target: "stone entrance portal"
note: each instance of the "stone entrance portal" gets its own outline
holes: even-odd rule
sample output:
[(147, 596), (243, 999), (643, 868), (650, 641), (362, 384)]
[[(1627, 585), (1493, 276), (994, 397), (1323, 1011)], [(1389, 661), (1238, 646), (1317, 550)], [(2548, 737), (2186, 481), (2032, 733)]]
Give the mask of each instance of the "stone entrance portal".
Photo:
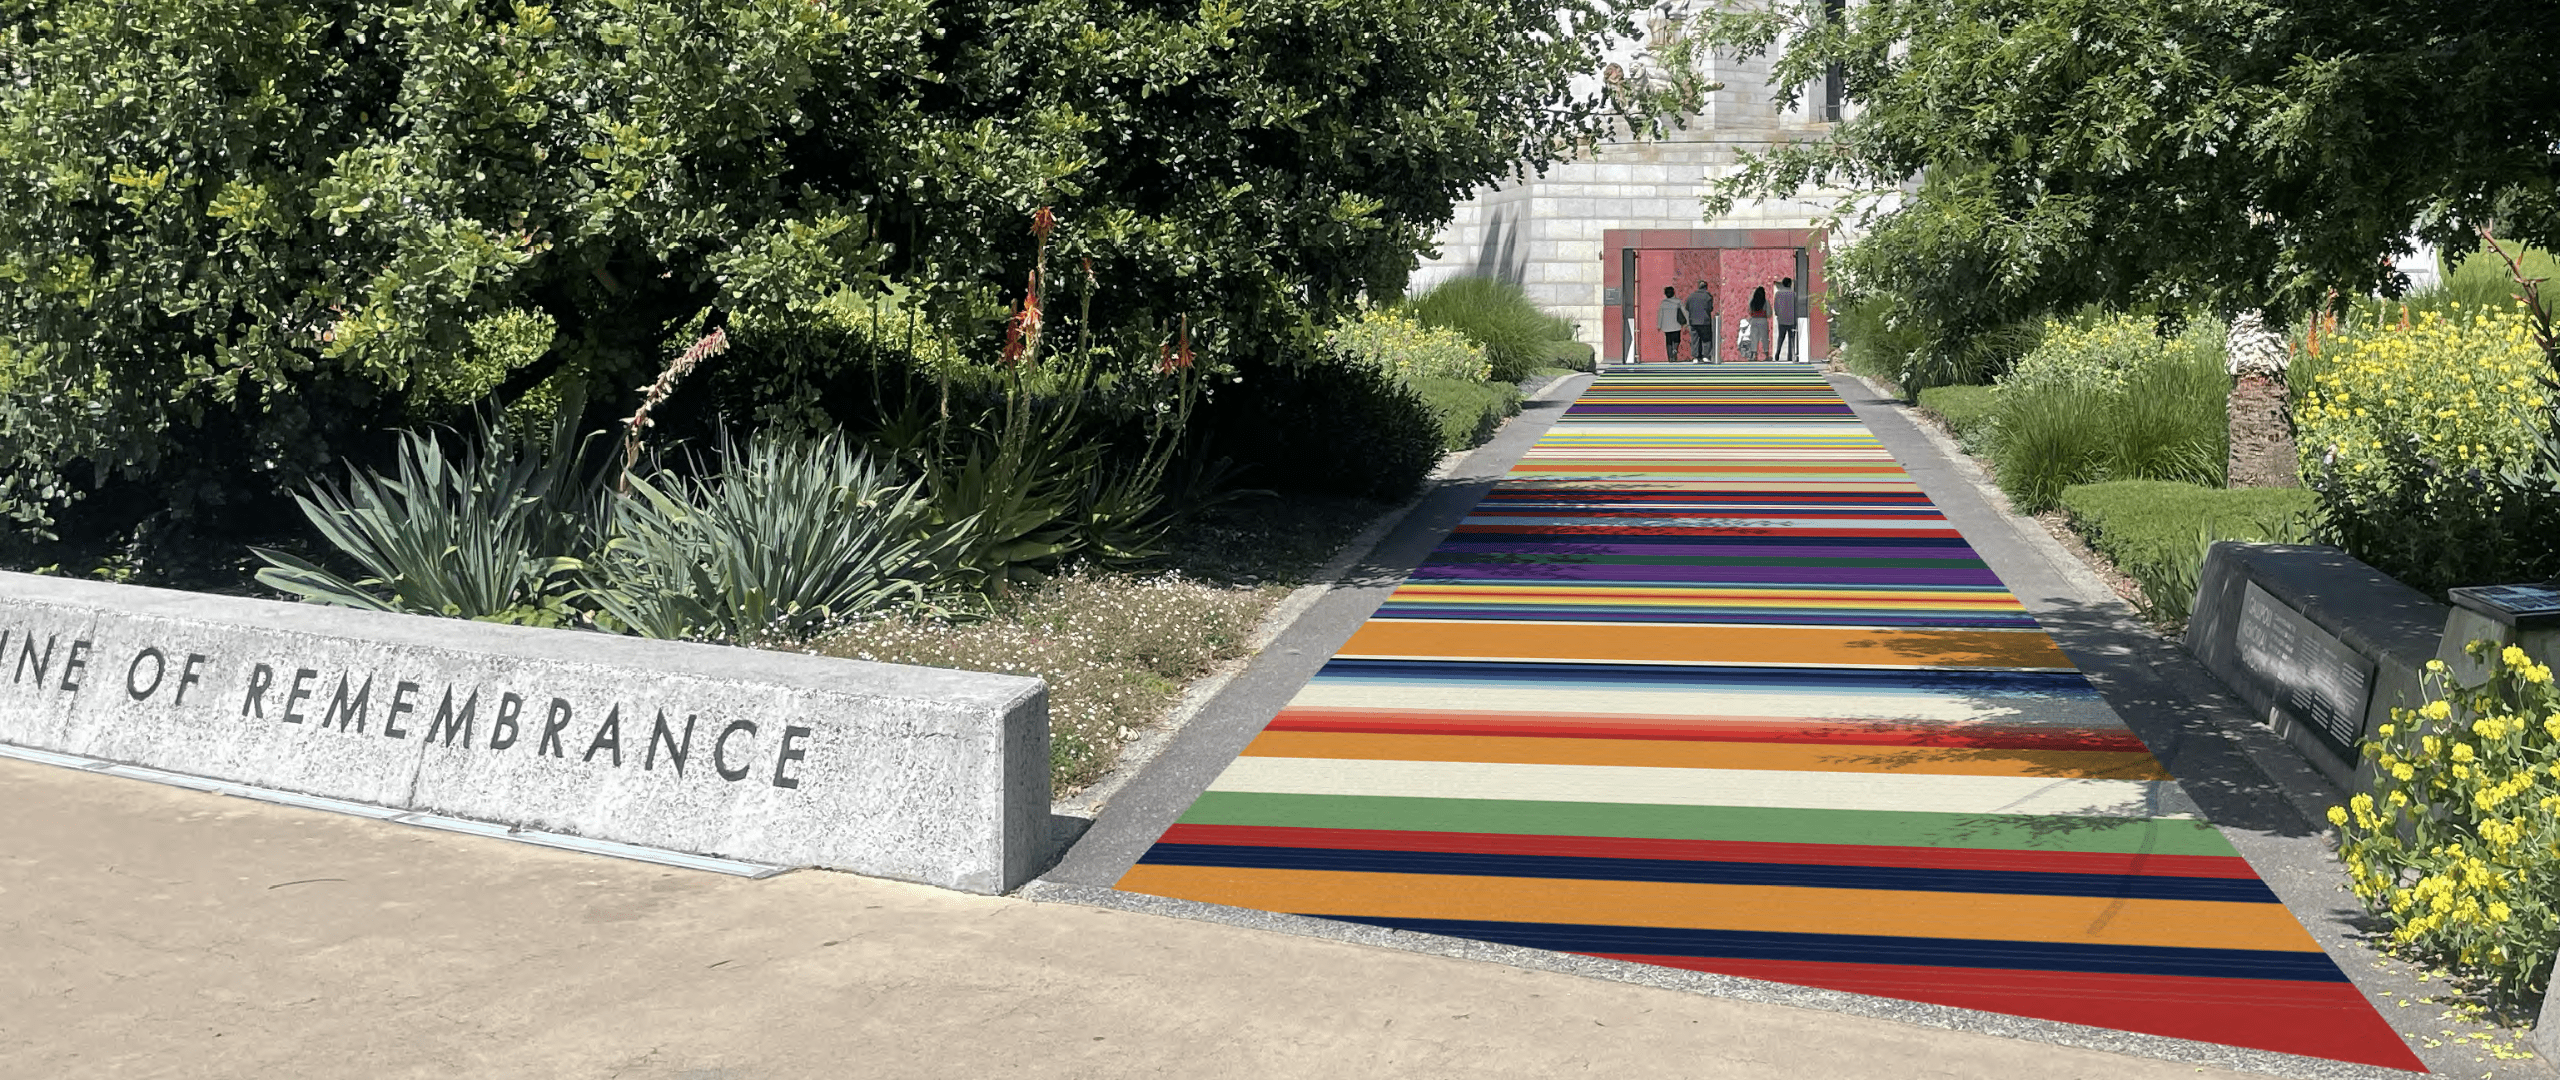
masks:
[[(1689, 356), (1666, 357), (1666, 341), (1654, 319), (1665, 285), (1684, 298), (1702, 279), (1715, 297), (1715, 345), (1719, 362), (1738, 361), (1736, 322), (1745, 316), (1754, 288), (1765, 288), (1773, 301), (1782, 278), (1795, 278), (1799, 295), (1807, 298), (1824, 291), (1822, 235), (1818, 230), (1709, 230), (1606, 230), (1603, 243), (1604, 291), (1607, 300), (1601, 356), (1617, 361), (1660, 362), (1667, 359), (1688, 360)], [(1801, 304), (1798, 330), (1804, 358), (1826, 359), (1830, 348), (1824, 319), (1812, 318), (1811, 304)]]

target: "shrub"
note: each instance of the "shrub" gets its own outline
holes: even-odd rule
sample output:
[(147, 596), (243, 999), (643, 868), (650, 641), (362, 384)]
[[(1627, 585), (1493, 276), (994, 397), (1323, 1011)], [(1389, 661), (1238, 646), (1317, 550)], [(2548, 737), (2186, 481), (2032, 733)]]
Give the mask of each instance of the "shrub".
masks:
[(2074, 531), (2141, 588), (2146, 613), (2161, 624), (2181, 624), (2189, 617), (2202, 563), (2212, 543), (2223, 540), (2289, 543), (2312, 539), (2317, 508), (2317, 496), (2300, 488), (2229, 489), (2169, 481), (2131, 480), (2071, 486), (2062, 492), (2058, 501)]
[(1417, 378), (1409, 385), (1436, 418), (1440, 449), (1452, 452), (1467, 449), (1487, 440), (1504, 419), (1521, 411), (1518, 386), (1508, 383), (1490, 383), (1450, 378)]
[(2483, 979), (2499, 1003), (2519, 1007), (2548, 991), (2555, 948), (2560, 948), (2560, 700), (2550, 669), (2518, 649), (2478, 640), (2468, 651), (2489, 669), (2484, 683), (2451, 685), (2445, 665), (2431, 660), (2427, 677), (2433, 700), (2416, 710), (2398, 709), (2362, 751), (2374, 764), (2374, 790), (2328, 812), (2342, 836), (2341, 852), (2356, 893), (2371, 913), (2389, 925), (2394, 944)]
[(1551, 365), (1573, 371), (1589, 372), (1595, 370), (1596, 351), (1590, 344), (1575, 340), (1556, 340), (1548, 343), (1546, 362)]
[(1325, 341), (1329, 351), (1349, 362), (1376, 368), (1407, 384), (1420, 377), (1480, 381), (1490, 378), (1492, 369), (1484, 349), (1460, 331), (1424, 325), (1407, 313), (1389, 309), (1373, 309), (1327, 333)]
[(1952, 430), (1963, 449), (1969, 453), (1980, 454), (1987, 451), (1996, 424), (1998, 399), (1993, 387), (1964, 385), (1930, 386), (1917, 394), (1917, 403), (1922, 409), (1938, 417)]
[(853, 616), (921, 603), (963, 541), (962, 524), (928, 531), (931, 509), (921, 498), (921, 485), (833, 436), (815, 439), (765, 436), (738, 448), (724, 447), (717, 477), (630, 476), (631, 496), (611, 501), (610, 538), (587, 565), (591, 597), (616, 626), (648, 637), (738, 640), (770, 635), (802, 637)]
[(2059, 324), (1998, 384), (1991, 449), (1999, 484), (2021, 512), (2036, 513), (2052, 508), (2065, 487), (2103, 480), (2160, 479), (2219, 485), (2224, 477), (2229, 379), (2224, 370), (2221, 324), (2197, 320), (2176, 340), (2162, 340), (2134, 316), (2115, 316), (2079, 329)]
[(308, 602), (542, 625), (587, 622), (652, 637), (725, 640), (806, 635), (851, 616), (924, 602), (962, 544), (965, 525), (933, 530), (919, 484), (834, 437), (759, 436), (740, 449), (723, 445), (717, 476), (688, 476), (668, 471), (627, 477), (629, 495), (617, 497), (562, 434), (544, 442), (486, 431), (455, 459), (428, 434), (403, 433), (394, 476), (354, 468), (344, 489), (318, 482), (298, 498), (311, 522), (335, 548), (369, 575), (353, 581), (290, 554), (253, 548), (269, 565), (257, 579)]
[(1487, 382), (1492, 370), (1483, 348), (1458, 331), (1423, 325), (1408, 314), (1393, 310), (1374, 310), (1326, 335), (1328, 350), (1345, 361), (1385, 373), (1413, 392), (1433, 416), (1441, 450), (1462, 450), (1486, 440), (1505, 417), (1518, 413), (1518, 388), (1510, 382)]
[(1457, 330), (1482, 347), (1497, 381), (1519, 382), (1548, 357), (1549, 342), (1572, 337), (1569, 324), (1536, 308), (1519, 286), (1496, 278), (1470, 276), (1450, 279), (1404, 301), (1400, 307), (1427, 326)]
[(2097, 394), (2114, 394), (2122, 391), (2128, 374), (2156, 359), (2164, 346), (2150, 320), (2122, 315), (2052, 323), (2035, 347), (2024, 353), (1999, 381), (2003, 388), (2021, 392), (2070, 391)]
[(1923, 335), (1893, 319), (1891, 298), (1870, 293), (1835, 297), (1832, 326), (1835, 358), (1848, 370), (1866, 377), (1903, 386), (1910, 391), (1941, 383), (1925, 382), (1916, 387), (1905, 385), (1910, 361), (1924, 345)]
[(1211, 439), (1199, 456), (1231, 458), (1240, 469), (1239, 480), (1258, 486), (1399, 500), (1414, 489), (1442, 455), (1439, 420), (1418, 394), (1376, 369), (1348, 364), (1310, 363), (1296, 366), (1273, 365), (1247, 374), (1245, 383), (1203, 400), (1195, 426)]
[(307, 600), (332, 605), (496, 621), (557, 625), (568, 620), (577, 561), (597, 542), (602, 488), (562, 426), (547, 440), (513, 436), (485, 428), (456, 461), (432, 435), (414, 431), (401, 433), (393, 476), (351, 467), (345, 488), (319, 480), (294, 497), (314, 529), (367, 575), (353, 581), (288, 553), (252, 548), (269, 565), (256, 573), (259, 582)]
[(2405, 330), (2395, 323), (2349, 330), (2335, 342), (2296, 414), (2303, 475), (2321, 497), (2336, 539), (2359, 557), (2421, 589), (2539, 576), (2560, 570), (2551, 537), (2560, 525), (2560, 490), (2519, 478), (2534, 464), (2549, 423), (2551, 396), (2536, 380), (2549, 370), (2520, 311), (2449, 306), (2446, 313), (2417, 312)]

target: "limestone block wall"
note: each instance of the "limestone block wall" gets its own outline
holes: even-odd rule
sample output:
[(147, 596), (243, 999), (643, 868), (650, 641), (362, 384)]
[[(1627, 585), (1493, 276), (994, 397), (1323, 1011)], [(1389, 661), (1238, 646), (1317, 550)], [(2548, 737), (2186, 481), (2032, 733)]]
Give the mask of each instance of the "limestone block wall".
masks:
[(1485, 189), (1457, 208), (1452, 221), (1435, 235), (1438, 257), (1423, 261), (1410, 281), (1416, 291), (1458, 275), (1500, 276), (1518, 283), (1542, 308), (1576, 322), (1578, 339), (1602, 349), (1604, 266), (1603, 233), (1609, 230), (1730, 228), (1809, 228), (1829, 207), (1822, 199), (1750, 201), (1715, 219), (1705, 218), (1699, 201), (1714, 180), (1735, 171), (1743, 153), (1786, 141), (1822, 138), (1831, 125), (1816, 122), (1805, 109), (1779, 110), (1765, 59), (1709, 58), (1707, 75), (1725, 84), (1687, 124), (1659, 140), (1622, 139), (1603, 144), (1588, 157), (1563, 163), (1541, 175), (1515, 177)]

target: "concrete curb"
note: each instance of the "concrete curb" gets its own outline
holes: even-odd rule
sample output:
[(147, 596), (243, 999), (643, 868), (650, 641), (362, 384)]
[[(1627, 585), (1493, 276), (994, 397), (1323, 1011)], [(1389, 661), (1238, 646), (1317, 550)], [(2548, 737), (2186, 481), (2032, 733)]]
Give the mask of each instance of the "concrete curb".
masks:
[[(1335, 587), (1423, 502), (1433, 486), (1448, 479), (1476, 452), (1494, 441), (1490, 439), (1483, 445), (1445, 454), (1426, 475), (1424, 487), (1409, 499), (1389, 509), (1343, 544), (1334, 556), (1310, 574), (1310, 582), (1295, 589), (1265, 614), (1248, 643), (1247, 655), (1192, 683), (1166, 717), (1125, 749), (1111, 771), (1077, 793), (1053, 802), (1052, 816), (1095, 819), (1106, 809), (1110, 799), (1152, 764), (1194, 718), (1269, 647), (1292, 628), (1322, 598)], [(1554, 377), (1524, 394), (1524, 401), (1554, 401), (1556, 391), (1583, 374)], [(1505, 428), (1520, 417), (1505, 420)]]
[(1060, 820), (1064, 852), (1042, 877), (1054, 882), (1099, 886), (1112, 884), (1218, 774), (1426, 554), (1533, 442), (1570, 398), (1591, 377), (1586, 372), (1545, 382), (1524, 404), (1523, 414), (1505, 423), (1489, 441), (1469, 451), (1444, 457), (1423, 491), (1355, 538), (1313, 583), (1276, 606), (1261, 630), (1269, 644), (1164, 725), (1164, 739), (1139, 767), (1123, 769), (1108, 791), (1079, 804), (1104, 809), (1087, 824), (1081, 818)]

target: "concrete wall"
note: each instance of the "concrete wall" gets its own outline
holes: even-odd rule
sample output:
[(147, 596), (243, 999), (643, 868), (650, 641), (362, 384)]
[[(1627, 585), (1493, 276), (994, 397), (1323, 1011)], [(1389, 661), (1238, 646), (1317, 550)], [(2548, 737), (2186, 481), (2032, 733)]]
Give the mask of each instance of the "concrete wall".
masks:
[(1813, 227), (1831, 206), (1831, 193), (1811, 193), (1808, 199), (1745, 202), (1723, 217), (1707, 219), (1699, 202), (1714, 179), (1731, 173), (1746, 152), (1786, 142), (1823, 138), (1832, 125), (1817, 121), (1802, 108), (1780, 111), (1765, 61), (1719, 56), (1707, 60), (1706, 76), (1724, 83), (1698, 115), (1660, 141), (1623, 139), (1602, 144), (1591, 156), (1557, 165), (1542, 176), (1520, 176), (1489, 187), (1456, 208), (1452, 221), (1434, 237), (1440, 257), (1424, 261), (1410, 280), (1412, 292), (1463, 274), (1501, 276), (1518, 283), (1540, 307), (1577, 323), (1579, 339), (1602, 350), (1604, 267), (1604, 231), (1730, 228), (1804, 229)]
[(1027, 881), (1044, 849), (1050, 799), (1045, 687), (1036, 679), (859, 662), (768, 651), (486, 624), (0, 573), (0, 742), (347, 800), (758, 862), (827, 867), (987, 894)]

